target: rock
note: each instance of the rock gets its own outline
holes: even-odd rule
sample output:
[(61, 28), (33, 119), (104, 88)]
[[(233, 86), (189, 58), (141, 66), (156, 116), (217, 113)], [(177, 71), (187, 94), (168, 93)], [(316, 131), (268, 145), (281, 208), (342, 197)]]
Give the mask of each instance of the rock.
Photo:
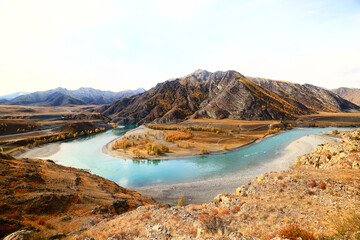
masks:
[(220, 204), (229, 205), (230, 201), (230, 198), (224, 195), (220, 194), (218, 195), (214, 198), (215, 205), (216, 204)]
[(36, 174), (29, 174), (25, 175), (25, 178), (30, 181), (32, 182), (45, 183), (44, 179), (43, 179), (39, 173), (34, 173)]
[(161, 224), (156, 224), (152, 226), (151, 225), (145, 229), (146, 233), (146, 237), (149, 238), (162, 239), (166, 239), (171, 237), (171, 235), (167, 227)]
[(78, 186), (81, 182), (81, 178), (77, 176), (75, 180), (75, 185)]
[(71, 216), (67, 216), (65, 217), (64, 217), (60, 220), (65, 221), (69, 221), (73, 218)]
[(252, 240), (252, 238), (244, 236), (239, 232), (231, 232), (228, 237), (231, 240)]
[(352, 167), (354, 169), (360, 169), (360, 162), (353, 162)]
[(92, 214), (104, 214), (109, 213), (109, 208), (105, 206), (101, 205), (96, 207), (92, 210)]
[(247, 195), (246, 190), (247, 192), (247, 187), (243, 185), (243, 186), (240, 187), (236, 189), (236, 195), (242, 197), (246, 197)]
[(58, 234), (54, 235), (48, 238), (54, 240), (55, 240), (64, 238), (68, 235), (64, 234)]
[(116, 213), (116, 214), (120, 214), (128, 211), (130, 207), (127, 202), (126, 199), (120, 198), (116, 199), (112, 204), (112, 206), (113, 208)]
[(5, 237), (3, 240), (30, 240), (30, 239), (32, 232), (27, 230), (22, 230), (15, 232)]

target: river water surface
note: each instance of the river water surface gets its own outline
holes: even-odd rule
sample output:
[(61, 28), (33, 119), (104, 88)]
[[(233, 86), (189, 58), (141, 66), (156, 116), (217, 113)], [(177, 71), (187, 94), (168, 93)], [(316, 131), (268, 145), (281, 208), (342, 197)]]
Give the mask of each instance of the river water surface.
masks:
[(143, 160), (139, 161), (118, 159), (102, 153), (102, 147), (115, 138), (134, 128), (134, 126), (126, 126), (123, 128), (119, 128), (95, 135), (62, 143), (58, 152), (47, 158), (54, 160), (61, 165), (92, 170), (91, 172), (116, 182), (123, 187), (138, 187), (167, 183), (176, 183), (218, 177), (227, 174), (239, 173), (259, 168), (265, 164), (270, 162), (284, 155), (286, 146), (291, 142), (303, 136), (314, 134), (320, 135), (325, 131), (332, 130), (335, 128), (303, 128), (295, 129), (264, 139), (258, 143), (234, 152), (203, 157), (197, 157), (177, 159), (153, 161)]

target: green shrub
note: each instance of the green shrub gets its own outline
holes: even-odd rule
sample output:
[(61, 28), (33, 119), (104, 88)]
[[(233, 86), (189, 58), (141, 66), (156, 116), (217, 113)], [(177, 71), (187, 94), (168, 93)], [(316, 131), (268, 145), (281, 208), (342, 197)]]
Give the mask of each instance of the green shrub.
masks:
[(185, 204), (184, 196), (182, 193), (179, 197), (178, 204), (177, 205), (178, 207), (182, 207), (186, 205)]

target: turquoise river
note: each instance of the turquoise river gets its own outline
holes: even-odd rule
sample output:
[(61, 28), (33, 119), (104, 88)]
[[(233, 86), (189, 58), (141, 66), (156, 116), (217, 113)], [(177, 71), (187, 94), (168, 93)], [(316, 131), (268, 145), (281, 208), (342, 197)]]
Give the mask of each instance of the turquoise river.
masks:
[(62, 143), (58, 152), (47, 158), (54, 160), (62, 165), (85, 169), (89, 169), (93, 173), (114, 181), (125, 187), (137, 187), (169, 183), (176, 183), (218, 177), (225, 174), (241, 174), (241, 171), (245, 171), (251, 169), (259, 169), (263, 165), (285, 154), (284, 150), (289, 143), (305, 135), (314, 134), (320, 135), (325, 131), (332, 130), (335, 128), (301, 128), (295, 129), (264, 139), (258, 143), (249, 146), (240, 150), (223, 154), (211, 155), (204, 157), (196, 157), (166, 160), (151, 161), (143, 160), (139, 161), (118, 159), (104, 154), (102, 151), (103, 146), (115, 138), (134, 128), (134, 126), (126, 126), (123, 128), (119, 128), (95, 135)]

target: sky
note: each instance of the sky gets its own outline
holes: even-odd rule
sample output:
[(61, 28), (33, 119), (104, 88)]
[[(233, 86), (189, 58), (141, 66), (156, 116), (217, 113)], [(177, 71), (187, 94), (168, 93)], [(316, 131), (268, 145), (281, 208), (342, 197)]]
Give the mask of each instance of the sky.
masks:
[(246, 76), (259, 77), (289, 81), (302, 84), (307, 83), (328, 88), (347, 87), (360, 88), (360, 0), (223, 0), (116, 0), (112, 1), (74, 0), (53, 1), (49, 0), (0, 0), (0, 96), (19, 91), (31, 91), (46, 90), (58, 87), (73, 89), (85, 87), (116, 91), (140, 88), (149, 89), (159, 83), (171, 78), (181, 77), (200, 69), (211, 71), (235, 70)]

